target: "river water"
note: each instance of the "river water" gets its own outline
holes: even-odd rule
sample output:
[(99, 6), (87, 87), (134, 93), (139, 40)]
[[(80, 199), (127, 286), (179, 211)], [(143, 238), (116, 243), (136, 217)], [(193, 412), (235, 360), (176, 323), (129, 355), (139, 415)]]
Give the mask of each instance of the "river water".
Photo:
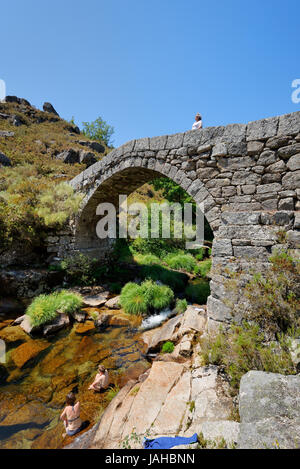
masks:
[[(151, 366), (143, 355), (146, 347), (141, 339), (140, 323), (129, 326), (118, 326), (110, 327), (102, 332), (95, 330), (83, 336), (77, 333), (78, 323), (66, 330), (61, 332), (51, 338), (40, 340), (48, 347), (33, 361), (29, 362), (28, 366), (20, 369), (15, 364), (11, 356), (13, 352), (21, 344), (18, 340), (9, 344), (5, 364), (8, 374), (6, 382), (0, 384), (0, 448), (30, 449), (59, 448), (73, 441), (68, 437), (63, 440), (64, 426), (58, 419), (64, 406), (66, 395), (71, 391), (75, 391), (81, 403), (82, 411), (82, 418), (90, 422), (89, 428), (96, 423), (114, 395), (128, 380), (136, 378)], [(112, 386), (103, 394), (95, 394), (88, 389), (101, 362), (109, 371)], [(34, 344), (34, 339), (28, 338), (24, 339), (30, 344)], [(6, 330), (0, 322), (1, 333)], [(18, 326), (15, 333), (21, 332)]]

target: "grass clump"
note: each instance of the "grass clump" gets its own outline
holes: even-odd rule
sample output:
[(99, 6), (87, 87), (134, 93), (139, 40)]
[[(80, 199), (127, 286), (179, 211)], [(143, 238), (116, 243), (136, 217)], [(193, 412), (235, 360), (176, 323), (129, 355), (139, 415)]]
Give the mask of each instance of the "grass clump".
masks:
[(178, 299), (176, 303), (176, 307), (175, 310), (177, 313), (178, 314), (183, 314), (187, 310), (188, 304), (187, 300), (185, 299), (182, 300)]
[(195, 270), (197, 263), (195, 259), (191, 254), (178, 253), (176, 254), (170, 254), (166, 256), (165, 261), (172, 269), (179, 270), (184, 270), (191, 273)]
[(210, 287), (209, 283), (203, 280), (196, 280), (189, 284), (186, 289), (185, 293), (187, 297), (190, 301), (198, 304), (203, 305), (207, 303), (207, 299), (210, 295)]
[(136, 315), (140, 315), (148, 313), (154, 310), (162, 310), (170, 305), (174, 298), (174, 292), (167, 286), (157, 284), (151, 280), (147, 280), (140, 285), (130, 282), (122, 289), (120, 299), (120, 304), (126, 313)]
[(232, 325), (227, 332), (221, 329), (215, 337), (209, 337), (201, 341), (202, 354), (205, 364), (213, 364), (225, 367), (225, 371), (229, 378), (233, 395), (238, 393), (240, 381), (242, 376), (251, 370), (257, 370), (288, 375), (296, 373), (289, 350), (289, 339), (282, 334), (279, 341), (269, 342), (265, 342), (265, 336), (258, 324), (251, 324), (244, 321), (242, 325)]
[(83, 303), (82, 297), (77, 294), (65, 290), (53, 293), (49, 295), (41, 295), (34, 299), (26, 311), (26, 314), (30, 319), (31, 326), (38, 327), (55, 319), (59, 313), (65, 313), (69, 314), (73, 313), (81, 308)]
[(169, 342), (164, 343), (162, 347), (162, 353), (166, 354), (170, 354), (174, 352), (175, 347), (173, 342), (167, 341)]

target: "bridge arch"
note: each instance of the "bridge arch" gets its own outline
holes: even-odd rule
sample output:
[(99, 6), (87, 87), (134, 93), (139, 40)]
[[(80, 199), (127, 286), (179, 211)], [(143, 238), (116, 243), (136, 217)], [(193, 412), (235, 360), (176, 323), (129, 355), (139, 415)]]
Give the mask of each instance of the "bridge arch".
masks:
[[(269, 265), (269, 257), (276, 247), (282, 246), (283, 240), (277, 236), (279, 231), (285, 233), (285, 246), (299, 253), (300, 241), (300, 111), (292, 114), (260, 120), (246, 124), (232, 124), (225, 127), (214, 127), (178, 134), (130, 141), (117, 149), (76, 177), (71, 183), (74, 189), (83, 192), (85, 196), (80, 212), (66, 232), (50, 244), (48, 251), (60, 256), (76, 251), (102, 256), (109, 253), (110, 244), (97, 239), (95, 229), (97, 221), (96, 208), (100, 202), (111, 202), (116, 204), (119, 194), (129, 194), (140, 186), (154, 178), (164, 176), (176, 182), (199, 203), (204, 202), (204, 213), (214, 233), (213, 256), (213, 274), (211, 284), (211, 296), (208, 302), (209, 317), (214, 322), (231, 321), (230, 310), (226, 304), (226, 293), (224, 286), (229, 270), (242, 272), (246, 281), (253, 266), (262, 271)], [(236, 302), (243, 301), (241, 290), (237, 293)]]

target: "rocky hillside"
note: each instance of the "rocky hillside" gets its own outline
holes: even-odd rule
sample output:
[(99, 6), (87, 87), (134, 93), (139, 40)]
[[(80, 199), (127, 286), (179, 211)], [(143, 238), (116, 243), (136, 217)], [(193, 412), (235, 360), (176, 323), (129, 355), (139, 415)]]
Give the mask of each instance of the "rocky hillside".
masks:
[(45, 227), (34, 210), (38, 206), (40, 198), (58, 184), (71, 179), (87, 167), (96, 162), (109, 152), (110, 148), (96, 141), (91, 141), (82, 134), (77, 126), (61, 118), (50, 103), (45, 103), (42, 111), (33, 106), (25, 99), (7, 96), (5, 102), (0, 102), (0, 265), (26, 262), (26, 253), (43, 250), (42, 238)]

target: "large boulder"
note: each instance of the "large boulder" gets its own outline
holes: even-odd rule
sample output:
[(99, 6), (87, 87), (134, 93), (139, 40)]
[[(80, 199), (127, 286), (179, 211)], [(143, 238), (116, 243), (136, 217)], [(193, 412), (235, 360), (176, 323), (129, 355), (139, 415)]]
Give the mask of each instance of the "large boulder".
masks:
[(27, 100), (23, 98), (19, 98), (15, 96), (6, 96), (5, 101), (7, 103), (14, 103), (23, 105), (27, 106), (31, 106), (31, 104)]
[(81, 140), (77, 142), (77, 143), (83, 146), (85, 146), (91, 149), (92, 150), (97, 152), (101, 154), (105, 152), (105, 148), (103, 145), (96, 141), (89, 141)]
[(97, 157), (96, 159), (95, 154), (89, 151), (87, 151), (81, 150), (79, 153), (79, 159), (80, 163), (85, 164), (89, 167), (97, 162)]
[(99, 308), (102, 306), (104, 306), (107, 301), (108, 295), (109, 297), (109, 292), (102, 292), (102, 293), (94, 295), (84, 296), (83, 299), (83, 303), (84, 307), (91, 308), (96, 307), (94, 308)]
[(57, 116), (59, 116), (59, 115), (55, 109), (54, 108), (52, 104), (48, 102), (46, 102), (43, 104), (43, 108), (44, 112), (46, 112), (54, 114)]
[(144, 333), (142, 338), (148, 346), (148, 351), (151, 352), (159, 351), (162, 344), (168, 341), (176, 342), (183, 338), (183, 336), (188, 335), (190, 336), (196, 333), (203, 333), (205, 329), (207, 320), (206, 312), (201, 308), (194, 306), (189, 306), (184, 314), (179, 315), (169, 320), (160, 328), (154, 331), (148, 331)]
[(105, 306), (110, 309), (115, 310), (121, 309), (120, 302), (120, 296), (117, 296), (109, 300), (105, 303)]
[(278, 374), (269, 373), (257, 371), (251, 371), (243, 376), (241, 381), (239, 398), (240, 402), (240, 415), (241, 419), (240, 432), (238, 443), (238, 448), (243, 449), (273, 449), (277, 448), (286, 449), (295, 449), (300, 447), (300, 376), (285, 376)]
[(68, 315), (64, 313), (62, 314), (58, 314), (57, 318), (55, 318), (52, 322), (48, 324), (43, 327), (43, 335), (46, 336), (50, 335), (70, 325), (70, 319)]
[(12, 166), (10, 159), (3, 153), (0, 152), (0, 167), (3, 166), (9, 167)]
[(54, 157), (54, 158), (62, 161), (67, 164), (75, 164), (80, 162), (79, 155), (78, 151), (77, 151), (73, 149), (69, 149), (65, 151), (61, 153), (60, 153)]
[(188, 437), (196, 433), (203, 433), (204, 438), (212, 440), (216, 442), (224, 438), (228, 446), (236, 443), (239, 429), (239, 424), (230, 420), (232, 409), (232, 400), (228, 395), (227, 384), (222, 378), (217, 367), (201, 367), (191, 372), (190, 367), (180, 363), (159, 361), (154, 363), (149, 373), (137, 381), (129, 381), (107, 408), (88, 445), (92, 448), (111, 449), (122, 448), (122, 442), (131, 435), (134, 427), (137, 436), (136, 441), (131, 443), (137, 449), (141, 449), (143, 437), (147, 435), (151, 438), (157, 438), (161, 436), (175, 436), (179, 434)]

